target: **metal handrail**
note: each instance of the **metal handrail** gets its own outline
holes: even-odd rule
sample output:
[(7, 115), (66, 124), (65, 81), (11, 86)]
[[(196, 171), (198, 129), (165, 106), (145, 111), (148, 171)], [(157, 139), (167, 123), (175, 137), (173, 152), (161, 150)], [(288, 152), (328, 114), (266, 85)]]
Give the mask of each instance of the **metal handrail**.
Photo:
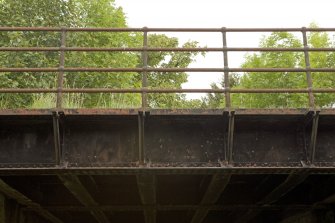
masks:
[(0, 68), (0, 72), (55, 72), (59, 71), (72, 72), (141, 72), (145, 71), (150, 72), (226, 72), (224, 71), (233, 72), (308, 72), (306, 71), (315, 72), (335, 72), (335, 68), (115, 68), (109, 67), (111, 68), (87, 67), (72, 67), (56, 68), (58, 67), (51, 68), (47, 67), (45, 68)]
[[(9, 51), (22, 52), (26, 51), (37, 52), (58, 51), (63, 50), (63, 51), (76, 52), (76, 51), (83, 52), (141, 52), (145, 50), (149, 52), (168, 52), (172, 51), (177, 52), (221, 52), (225, 51), (238, 52), (304, 52), (305, 50), (303, 47), (299, 48), (265, 48), (255, 47), (251, 48), (243, 47), (245, 48), (235, 47), (224, 47), (226, 48), (215, 47), (205, 48), (207, 47), (191, 48), (169, 48), (147, 47), (148, 48), (140, 47), (129, 48), (121, 47), (110, 48), (88, 47), (63, 47), (65, 48), (59, 47), (0, 47), (0, 51)], [(311, 52), (334, 52), (335, 48), (309, 48), (308, 51)]]
[[(230, 109), (230, 93), (308, 93), (310, 107), (315, 107), (314, 96), (315, 93), (335, 93), (335, 88), (313, 88), (312, 81), (311, 72), (335, 72), (335, 68), (314, 68), (310, 67), (309, 56), (309, 52), (335, 52), (335, 48), (308, 48), (306, 32), (335, 32), (335, 28), (238, 28), (149, 28), (145, 27), (141, 28), (80, 28), (72, 27), (68, 28), (64, 27), (0, 27), (0, 32), (25, 31), (42, 32), (57, 32), (61, 33), (61, 46), (53, 47), (0, 47), (0, 52), (60, 52), (60, 59), (58, 67), (10, 67), (0, 68), (0, 72), (57, 72), (58, 76), (57, 89), (28, 88), (0, 88), (0, 93), (57, 93), (57, 107), (61, 108), (62, 93), (142, 93), (142, 108), (147, 108), (147, 99), (146, 94), (151, 93), (221, 93), (225, 94), (226, 100), (226, 107)], [(307, 89), (287, 89), (283, 88), (273, 89), (231, 89), (229, 82), (229, 72), (304, 72), (307, 76)], [(151, 88), (147, 84), (147, 72), (220, 72), (224, 73), (224, 88), (218, 89), (173, 89)], [(63, 88), (63, 78), (64, 72), (135, 72), (142, 73), (142, 88), (119, 89), (105, 88)], [(228, 67), (228, 52), (303, 52), (305, 56), (305, 68), (232, 68)], [(148, 52), (223, 52), (224, 66), (217, 68), (159, 68), (147, 67)], [(118, 68), (112, 67), (68, 67), (64, 66), (65, 58), (65, 52), (142, 52), (142, 67), (133, 68), (131, 67)], [(302, 32), (304, 42), (303, 47), (298, 47), (286, 48), (282, 47), (274, 48), (248, 47), (227, 47), (226, 34), (232, 32)], [(66, 32), (142, 32), (144, 39), (142, 47), (70, 47), (66, 46)], [(178, 47), (174, 48), (170, 47), (149, 47), (147, 41), (147, 36), (149, 32), (214, 32), (221, 33), (223, 37), (223, 43), (222, 47), (204, 47), (182, 48)]]
[[(224, 93), (228, 92), (233, 93), (308, 93), (311, 89), (306, 88), (294, 89), (290, 88), (262, 89), (259, 88), (255, 89), (232, 89), (228, 88), (214, 89), (179, 89), (157, 88), (115, 88), (117, 89), (109, 88), (63, 88), (62, 91), (64, 93)], [(59, 90), (55, 88), (52, 89), (38, 88), (0, 88), (0, 93), (55, 93)], [(335, 93), (335, 89), (327, 88), (315, 88), (310, 91), (314, 93)]]
[(146, 27), (140, 28), (95, 28), (85, 27), (81, 28), (77, 27), (0, 27), (0, 31), (46, 31), (59, 32), (63, 31), (72, 32), (145, 32), (143, 31), (152, 32), (220, 32), (224, 31), (227, 32), (302, 32), (304, 29), (308, 32), (335, 32), (335, 28), (304, 28), (306, 27), (298, 28), (228, 28), (224, 27), (220, 28), (150, 28)]

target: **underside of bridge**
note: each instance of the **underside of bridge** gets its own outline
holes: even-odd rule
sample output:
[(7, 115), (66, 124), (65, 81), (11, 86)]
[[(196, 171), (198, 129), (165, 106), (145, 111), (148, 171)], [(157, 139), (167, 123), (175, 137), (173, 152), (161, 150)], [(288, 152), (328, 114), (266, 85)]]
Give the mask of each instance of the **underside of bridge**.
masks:
[(0, 121), (0, 164), (0, 222), (20, 223), (59, 222), (163, 223), (167, 222), (190, 223), (252, 222), (295, 223), (334, 222), (335, 186), (335, 112), (331, 110), (312, 111), (306, 110), (238, 110), (234, 111), (222, 110), (156, 110), (144, 111), (138, 110), (45, 110), (1, 110)]

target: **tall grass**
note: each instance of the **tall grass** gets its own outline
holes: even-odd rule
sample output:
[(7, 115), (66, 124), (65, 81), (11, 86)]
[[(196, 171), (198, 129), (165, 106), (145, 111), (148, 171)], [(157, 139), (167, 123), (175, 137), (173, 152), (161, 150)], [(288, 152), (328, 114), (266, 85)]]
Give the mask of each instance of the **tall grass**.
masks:
[[(85, 100), (88, 100), (86, 95), (83, 93), (64, 93), (62, 97), (62, 108), (87, 108), (91, 107), (100, 108), (132, 108), (139, 107), (139, 101), (140, 97), (135, 97), (125, 94), (106, 94), (100, 93), (97, 101), (93, 104), (88, 104), (90, 105), (85, 104)], [(37, 109), (56, 108), (56, 94), (38, 94), (34, 95), (33, 102), (29, 108), (33, 109)], [(2, 104), (0, 103), (1, 108), (8, 106), (3, 101)]]

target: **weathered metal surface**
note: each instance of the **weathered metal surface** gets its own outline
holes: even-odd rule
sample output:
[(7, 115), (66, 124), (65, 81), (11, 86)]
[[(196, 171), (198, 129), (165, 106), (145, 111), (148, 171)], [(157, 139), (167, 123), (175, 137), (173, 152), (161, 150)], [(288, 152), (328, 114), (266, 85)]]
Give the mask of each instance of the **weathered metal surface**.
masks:
[[(85, 27), (86, 28), (74, 27), (69, 28), (51, 27), (0, 27), (0, 31), (48, 31), (59, 32), (63, 30), (71, 32), (88, 32), (92, 31), (101, 32), (107, 31), (122, 32), (141, 32), (145, 31), (152, 32), (220, 32), (224, 29), (220, 28), (147, 28), (149, 27), (142, 28), (98, 28), (100, 27), (95, 28)], [(225, 31), (230, 32), (302, 32), (303, 30), (317, 32), (331, 32), (335, 31), (335, 28), (305, 28), (307, 29), (299, 28), (224, 28)]]
[[(285, 88), (271, 89), (211, 89), (213, 88), (207, 89), (186, 89), (152, 88), (122, 88), (124, 89), (118, 88), (66, 88), (62, 89), (62, 93), (224, 93), (228, 92), (233, 93), (255, 93), (253, 94), (260, 93), (306, 93), (310, 92), (317, 93), (334, 93), (335, 89), (325, 88), (311, 89), (313, 90), (300, 88), (300, 89)], [(0, 93), (56, 93), (60, 90), (56, 89), (34, 88), (1, 88)]]
[(335, 142), (335, 122), (333, 118), (333, 116), (325, 115), (324, 116), (320, 115), (318, 131), (316, 139), (315, 161), (315, 162), (324, 163), (334, 163), (335, 157), (335, 146), (334, 148)]
[(71, 117), (65, 117), (63, 121), (64, 131), (64, 138), (63, 153), (65, 165), (74, 166), (99, 166), (103, 165), (126, 166), (130, 166), (138, 163), (138, 150), (137, 117), (108, 116), (101, 119), (96, 119), (93, 117), (86, 117), (84, 123), (77, 118)]
[(239, 167), (235, 167), (231, 165), (227, 165), (220, 167), (167, 167), (160, 165), (162, 167), (116, 167), (112, 166), (104, 167), (54, 167), (54, 165), (1, 165), (0, 172), (0, 176), (14, 176), (37, 175), (51, 175), (64, 174), (87, 175), (97, 175), (110, 176), (123, 175), (146, 174), (175, 175), (182, 175), (186, 174), (191, 175), (216, 174), (246, 174), (250, 175), (267, 174), (273, 174), (278, 175), (285, 174), (289, 174), (293, 171), (302, 170), (306, 171), (311, 174), (327, 175), (335, 173), (334, 167), (330, 166), (326, 167), (314, 166), (303, 166), (298, 164), (284, 167), (282, 166), (257, 166), (252, 163), (247, 163)]
[(303, 123), (303, 116), (260, 116), (240, 116), (236, 115), (235, 122), (235, 136), (234, 140), (235, 142), (233, 150), (233, 161), (237, 163), (241, 162), (254, 163), (296, 163), (301, 161), (305, 161), (303, 139), (299, 139), (299, 131), (302, 131), (300, 127)]
[(190, 163), (210, 165), (212, 164), (216, 165), (225, 161), (225, 148), (224, 143), (226, 123), (223, 115), (219, 116), (201, 116), (201, 118), (194, 116), (161, 116), (160, 115), (147, 117), (145, 130), (146, 134), (145, 147), (145, 158), (148, 164), (157, 164), (161, 163), (165, 166), (174, 165), (186, 165)]
[(47, 117), (14, 117), (15, 116), (7, 117), (2, 116), (0, 119), (0, 164), (49, 164), (53, 163), (55, 158), (54, 151), (54, 142), (51, 116)]
[[(0, 68), (0, 72), (56, 72), (60, 71), (69, 72), (145, 72), (143, 71), (152, 72), (308, 72), (306, 71), (315, 72), (334, 72), (335, 68), (150, 68), (114, 68), (110, 67), (106, 68), (92, 67), (69, 67), (61, 68), (41, 67), (39, 68)], [(326, 88), (330, 90), (332, 88)]]
[[(253, 204), (255, 205), (249, 204), (238, 205), (202, 205), (201, 208), (207, 208), (213, 211), (227, 211), (241, 210), (243, 211), (252, 209), (255, 210), (259, 209), (263, 210), (282, 210), (289, 209), (297, 211), (297, 210), (320, 209), (327, 209), (326, 205), (282, 205), (261, 205)], [(110, 206), (102, 205), (97, 206), (102, 210), (106, 212), (117, 212), (138, 211), (142, 211), (148, 208), (154, 208), (160, 211), (170, 211), (174, 210), (183, 211), (191, 210), (194, 211), (200, 207), (197, 205), (108, 205)], [(52, 211), (59, 211), (80, 212), (85, 212), (90, 211), (93, 207), (77, 206), (46, 206), (45, 209)], [(23, 210), (29, 211), (33, 211), (35, 209), (27, 207)]]
[[(221, 171), (244, 171), (243, 168), (251, 167), (264, 168), (260, 171), (273, 171), (267, 167), (278, 168), (278, 171), (287, 171), (279, 168), (311, 168), (311, 171), (328, 171), (334, 166), (335, 160), (333, 152), (335, 115), (329, 110), (318, 112), (319, 125), (313, 125), (313, 113), (306, 110), (234, 110), (234, 128), (229, 128), (230, 113), (224, 109), (212, 110), (154, 110), (145, 112), (143, 128), (139, 128), (138, 118), (141, 113), (140, 109), (120, 110), (76, 109), (72, 110), (68, 109), (55, 112), (51, 110), (38, 110), (32, 111), (20, 110), (16, 111), (8, 110), (0, 115), (1, 145), (0, 163), (2, 167), (0, 171), (6, 172), (8, 167), (34, 167), (39, 168), (44, 167), (57, 172), (60, 168), (92, 167), (92, 169), (102, 167), (159, 167), (214, 167)], [(111, 170), (112, 171), (134, 171), (130, 169)], [(314, 162), (310, 163), (312, 153), (314, 153)], [(143, 145), (139, 141), (139, 137), (145, 137), (141, 140)], [(61, 114), (55, 119), (55, 113)], [(226, 169), (234, 167), (238, 169)]]
[[(127, 48), (121, 47), (110, 48), (106, 47), (0, 47), (0, 51), (17, 52), (32, 51), (30, 52), (57, 51), (67, 51), (72, 52), (70, 51), (81, 52), (139, 52), (143, 51), (154, 52), (167, 52), (171, 51), (178, 52), (223, 52), (227, 51), (238, 52), (244, 52), (248, 51), (253, 52), (303, 52), (306, 50), (303, 48), (297, 48), (293, 47), (287, 48), (280, 47), (274, 48), (269, 47), (265, 48), (257, 47), (206, 47), (187, 48), (189, 47), (182, 48), (172, 47), (163, 47), (165, 48), (157, 47), (150, 47), (146, 48), (142, 47), (131, 47)], [(315, 52), (331, 52), (335, 51), (335, 48), (309, 48), (308, 51)]]

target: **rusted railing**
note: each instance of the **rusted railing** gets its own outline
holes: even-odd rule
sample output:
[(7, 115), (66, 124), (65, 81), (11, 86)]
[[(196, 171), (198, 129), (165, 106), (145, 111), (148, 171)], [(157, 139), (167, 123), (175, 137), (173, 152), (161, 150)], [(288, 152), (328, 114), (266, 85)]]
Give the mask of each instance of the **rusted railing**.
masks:
[[(60, 47), (0, 47), (0, 51), (33, 52), (60, 52), (59, 67), (36, 67), (32, 68), (4, 67), (0, 68), (0, 72), (58, 72), (57, 88), (50, 89), (34, 88), (4, 88), (0, 89), (0, 93), (53, 93), (57, 94), (57, 108), (62, 108), (62, 93), (140, 93), (142, 96), (142, 109), (148, 108), (148, 103), (147, 94), (154, 93), (221, 93), (225, 94), (225, 105), (228, 110), (231, 106), (230, 93), (304, 93), (308, 94), (309, 104), (309, 108), (315, 108), (314, 93), (335, 93), (335, 88), (313, 88), (311, 72), (335, 72), (335, 68), (312, 68), (310, 64), (309, 52), (334, 52), (335, 48), (309, 48), (307, 40), (307, 32), (334, 32), (335, 28), (231, 28), (125, 28), (58, 28), (36, 27), (0, 27), (0, 32), (27, 31), (36, 31), (57, 32), (61, 33)], [(229, 81), (229, 74), (232, 72), (306, 72), (307, 88), (295, 89), (290, 88), (262, 89), (231, 89)], [(224, 87), (221, 89), (173, 89), (151, 88), (148, 86), (147, 75), (150, 72), (222, 72), (224, 75)], [(142, 74), (142, 84), (141, 88), (129, 88), (125, 89), (105, 88), (64, 88), (64, 72), (137, 72)], [(300, 52), (304, 53), (305, 61), (305, 68), (230, 68), (228, 65), (228, 52)], [(148, 67), (148, 52), (166, 52), (168, 51), (175, 52), (223, 52), (223, 66), (219, 68), (154, 68)], [(303, 48), (267, 48), (253, 47), (251, 48), (227, 47), (227, 33), (234, 32), (301, 32), (303, 40)], [(142, 56), (142, 67), (132, 68), (127, 67), (119, 68), (71, 67), (67, 67), (65, 63), (65, 52), (141, 52)], [(66, 47), (66, 36), (68, 32), (139, 32), (143, 34), (143, 43), (142, 47), (117, 47), (113, 48), (89, 47)], [(148, 32), (191, 32), (222, 33), (222, 47), (170, 48), (152, 47), (148, 47)]]

